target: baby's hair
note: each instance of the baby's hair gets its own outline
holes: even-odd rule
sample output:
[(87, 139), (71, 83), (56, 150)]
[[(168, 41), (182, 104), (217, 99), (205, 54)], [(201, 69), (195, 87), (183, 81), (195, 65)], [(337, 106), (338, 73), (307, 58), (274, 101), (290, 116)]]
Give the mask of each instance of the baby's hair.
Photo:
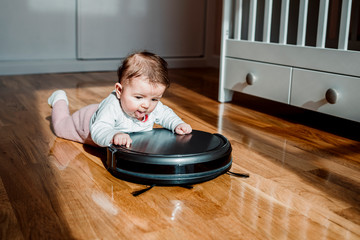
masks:
[(148, 78), (149, 82), (155, 84), (163, 84), (167, 89), (170, 85), (168, 74), (167, 63), (164, 59), (157, 55), (146, 51), (141, 52), (136, 52), (126, 57), (117, 71), (119, 83), (123, 84), (132, 79), (138, 77), (142, 76)]

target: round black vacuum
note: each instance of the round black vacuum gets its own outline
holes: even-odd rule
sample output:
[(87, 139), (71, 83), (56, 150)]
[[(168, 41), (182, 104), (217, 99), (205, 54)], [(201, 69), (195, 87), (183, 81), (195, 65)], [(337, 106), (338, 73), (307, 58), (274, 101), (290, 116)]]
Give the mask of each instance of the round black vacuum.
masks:
[(222, 174), (227, 172), (231, 167), (232, 162), (231, 153), (232, 149), (230, 143), (225, 137), (220, 134), (213, 134), (206, 132), (194, 130), (191, 134), (185, 135), (177, 135), (166, 129), (160, 128), (156, 128), (151, 131), (143, 132), (131, 133), (130, 136), (133, 141), (129, 149), (123, 146), (112, 145), (108, 147), (107, 156), (107, 169), (115, 176), (121, 179), (132, 182), (149, 185), (189, 185), (206, 181), (213, 179)]

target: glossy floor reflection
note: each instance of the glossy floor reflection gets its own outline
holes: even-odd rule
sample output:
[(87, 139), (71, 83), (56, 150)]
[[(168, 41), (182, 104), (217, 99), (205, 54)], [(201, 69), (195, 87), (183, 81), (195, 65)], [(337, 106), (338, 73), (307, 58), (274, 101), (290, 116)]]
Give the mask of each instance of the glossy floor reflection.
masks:
[[(250, 173), (250, 178), (244, 179), (224, 174), (213, 180), (195, 185), (190, 189), (179, 187), (155, 187), (136, 198), (130, 193), (147, 187), (115, 178), (105, 169), (106, 150), (83, 145), (56, 138), (50, 128), (50, 109), (46, 102), (49, 95), (56, 89), (65, 89), (69, 97), (71, 112), (85, 105), (99, 102), (112, 91), (116, 76), (114, 72), (11, 76), (0, 76), (0, 202), (1, 206), (0, 239), (317, 239), (360, 239), (360, 143), (356, 138), (359, 124), (320, 116), (326, 127), (321, 127), (316, 115), (287, 108), (278, 104), (244, 96), (236, 96), (232, 103), (221, 104), (216, 101), (218, 74), (217, 69), (174, 69), (169, 72), (172, 84), (162, 100), (195, 129), (212, 133), (221, 133), (229, 139), (233, 149), (233, 162), (232, 171)], [(338, 126), (339, 120), (343, 126), (351, 125), (351, 133), (330, 128), (332, 124)]]

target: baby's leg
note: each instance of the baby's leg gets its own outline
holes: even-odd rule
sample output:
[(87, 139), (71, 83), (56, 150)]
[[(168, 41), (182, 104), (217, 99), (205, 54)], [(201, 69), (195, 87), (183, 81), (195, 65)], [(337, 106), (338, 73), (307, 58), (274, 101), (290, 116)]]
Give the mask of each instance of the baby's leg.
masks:
[(74, 141), (91, 145), (98, 146), (92, 141), (89, 128), (90, 120), (97, 109), (99, 104), (92, 104), (80, 109), (70, 116), (69, 109), (67, 104), (64, 100), (59, 100), (53, 105), (52, 116), (52, 121), (54, 132), (57, 136), (66, 139)]
[(80, 109), (71, 116), (70, 115), (68, 105), (68, 100), (66, 94), (63, 90), (57, 90), (50, 96), (48, 100), (48, 104), (52, 107), (52, 124), (55, 135), (62, 138), (92, 145), (96, 145), (92, 140), (90, 134), (89, 126), (90, 120), (92, 116), (98, 108), (98, 104), (93, 104)]
[(58, 100), (52, 107), (52, 122), (53, 128), (55, 135), (62, 138), (79, 142), (83, 143), (83, 140), (76, 129), (76, 127), (72, 117), (70, 115), (68, 106), (66, 101), (64, 100)]
[(83, 143), (92, 145), (97, 146), (92, 140), (89, 127), (91, 118), (92, 116), (98, 108), (98, 104), (92, 104), (80, 109), (71, 116), (73, 122), (75, 126), (76, 130), (80, 137), (83, 141)]

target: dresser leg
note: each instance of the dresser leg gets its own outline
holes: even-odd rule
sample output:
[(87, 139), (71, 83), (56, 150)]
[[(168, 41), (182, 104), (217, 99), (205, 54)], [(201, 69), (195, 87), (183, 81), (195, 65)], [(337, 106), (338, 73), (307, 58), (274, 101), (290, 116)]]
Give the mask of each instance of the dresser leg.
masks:
[(233, 96), (233, 92), (232, 90), (224, 89), (220, 89), (219, 92), (218, 101), (221, 102), (229, 102), (231, 101)]

